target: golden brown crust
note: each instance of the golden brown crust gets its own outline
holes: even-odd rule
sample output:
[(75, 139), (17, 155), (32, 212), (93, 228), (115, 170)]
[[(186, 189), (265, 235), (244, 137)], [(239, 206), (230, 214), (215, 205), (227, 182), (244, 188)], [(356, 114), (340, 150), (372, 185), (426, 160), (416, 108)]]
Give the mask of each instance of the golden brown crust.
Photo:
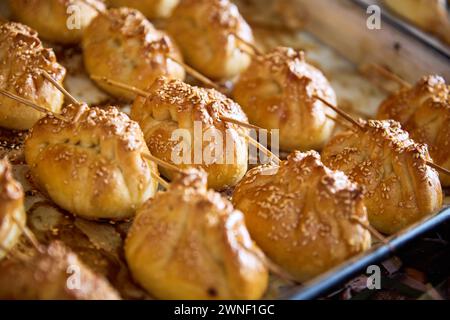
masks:
[(125, 250), (128, 263), (135, 279), (155, 297), (165, 299), (259, 299), (266, 290), (268, 280), (268, 272), (264, 264), (262, 254), (250, 238), (241, 212), (234, 210), (230, 202), (224, 199), (217, 193), (206, 190), (206, 176), (199, 176), (199, 171), (193, 170), (179, 180), (175, 181), (167, 192), (158, 193), (156, 197), (144, 205), (139, 211), (127, 238)]
[[(84, 106), (79, 121), (67, 123), (48, 117), (41, 120), (33, 128), (25, 143), (25, 156), (34, 180), (52, 199), (56, 204), (74, 214), (91, 219), (107, 219), (120, 220), (133, 216), (136, 209), (156, 192), (157, 186), (151, 175), (151, 171), (157, 172), (156, 165), (144, 159), (141, 155), (149, 152), (138, 124), (113, 107), (107, 109), (91, 108)], [(78, 113), (80, 107), (68, 106), (62, 114), (70, 120)]]
[(234, 77), (246, 69), (250, 62), (250, 56), (239, 49), (246, 46), (232, 34), (236, 34), (241, 38), (250, 43), (254, 42), (252, 31), (239, 12), (236, 6), (228, 0), (181, 0), (168, 22), (167, 30), (175, 39), (179, 45), (188, 64), (207, 76), (214, 79), (226, 79)]
[[(450, 170), (450, 88), (442, 77), (433, 75), (422, 78), (415, 86), (410, 89), (404, 89), (393, 95), (387, 99), (381, 104), (377, 117), (379, 119), (392, 119), (400, 122), (403, 128), (408, 131), (412, 138), (417, 142), (427, 144), (432, 158), (435, 163)], [(440, 175), (441, 183), (445, 186), (450, 186), (450, 177), (446, 175)]]
[(77, 255), (70, 251), (61, 242), (54, 242), (42, 253), (37, 253), (32, 257), (22, 261), (11, 259), (0, 263), (0, 299), (38, 300), (117, 300), (121, 298), (113, 287), (109, 284), (107, 280), (100, 276), (95, 274), (78, 259)]
[(442, 206), (442, 191), (437, 172), (425, 163), (431, 159), (426, 146), (417, 144), (409, 138), (408, 133), (402, 130), (399, 123), (392, 121), (381, 121), (371, 120), (366, 122), (360, 121), (363, 126), (362, 130), (342, 132), (333, 138), (324, 149), (322, 155), (324, 163), (333, 169), (344, 171), (353, 181), (365, 187), (365, 203), (368, 209), (369, 219), (372, 225), (381, 232), (388, 234), (393, 234), (429, 215), (436, 213)]
[[(57, 63), (55, 55), (52, 49), (44, 48), (35, 31), (22, 24), (9, 22), (0, 26), (0, 67), (0, 87), (12, 93), (32, 101), (44, 108), (57, 113), (60, 111), (64, 98), (62, 94), (48, 81), (43, 78), (40, 73), (41, 69), (47, 71), (57, 82), (62, 83), (66, 73), (65, 69)], [(34, 123), (45, 115), (4, 96), (0, 96), (0, 126), (7, 128), (24, 130), (32, 127)]]
[[(231, 118), (244, 122), (248, 121), (240, 106), (216, 90), (195, 87), (178, 80), (171, 80), (164, 78), (158, 78), (148, 91), (150, 95), (146, 98), (138, 97), (135, 101), (131, 111), (131, 118), (138, 122), (143, 130), (146, 141), (151, 153), (162, 160), (173, 163), (174, 159), (173, 154), (182, 159), (182, 154), (178, 154), (174, 151), (181, 142), (171, 138), (177, 129), (184, 129), (190, 133), (190, 149), (188, 163), (177, 164), (180, 168), (201, 167), (208, 172), (208, 187), (216, 189), (224, 189), (230, 186), (234, 186), (245, 174), (247, 170), (248, 148), (244, 135), (248, 131), (238, 126), (220, 121), (220, 116)], [(222, 157), (212, 152), (208, 153), (207, 149), (210, 145), (210, 141), (204, 141), (199, 148), (195, 147), (194, 138), (202, 134), (195, 129), (195, 122), (203, 127), (203, 140), (207, 140), (207, 133), (213, 129), (217, 130), (223, 140), (223, 152)], [(168, 177), (173, 178), (173, 173), (161, 167), (161, 172)], [(195, 161), (194, 151), (200, 152), (203, 159)], [(211, 160), (205, 157), (211, 153)]]
[(362, 189), (350, 182), (343, 172), (333, 172), (322, 164), (318, 152), (311, 151), (307, 153), (296, 152), (290, 155), (287, 161), (281, 162), (280, 167), (264, 166), (251, 169), (233, 193), (233, 205), (245, 214), (245, 219), (252, 237), (268, 257), (300, 281), (306, 281), (322, 273), (370, 247), (370, 234), (355, 219), (367, 224), (367, 214), (363, 202)]
[(40, 36), (44, 39), (55, 42), (67, 44), (80, 43), (84, 31), (94, 17), (99, 13), (95, 8), (101, 11), (105, 10), (105, 6), (102, 1), (96, 0), (9, 0), (10, 7), (15, 17), (21, 22), (37, 30)]
[(176, 6), (180, 0), (108, 0), (109, 4), (114, 7), (127, 7), (134, 8), (142, 12), (146, 17), (150, 19), (161, 18), (168, 18), (171, 14), (173, 10)]
[(23, 201), (24, 201), (24, 195), (21, 185), (13, 178), (11, 166), (6, 158), (5, 159), (0, 160), (0, 261), (5, 257), (7, 253), (5, 250), (10, 250), (16, 245), (22, 232), (22, 228), (25, 226), (26, 218)]
[[(87, 71), (92, 75), (103, 77), (137, 87), (143, 90), (153, 83), (158, 76), (184, 80), (185, 75), (184, 68), (168, 57), (172, 57), (181, 62), (182, 58), (172, 39), (163, 32), (156, 30), (150, 22), (137, 10), (126, 8), (110, 9), (106, 14), (97, 16), (87, 28), (83, 38), (84, 59)], [(119, 98), (130, 100), (136, 98), (134, 93), (106, 84), (102, 81), (98, 81), (98, 85), (111, 94)]]
[(336, 105), (336, 96), (328, 81), (320, 71), (306, 62), (303, 53), (290, 48), (279, 47), (265, 55), (254, 57), (250, 66), (241, 76), (233, 91), (233, 97), (242, 107), (248, 116), (251, 123), (267, 129), (280, 129), (280, 148), (285, 151), (300, 150), (321, 149), (332, 133), (334, 126), (334, 122), (326, 117), (326, 114), (334, 115), (333, 111), (312, 96), (316, 95)]

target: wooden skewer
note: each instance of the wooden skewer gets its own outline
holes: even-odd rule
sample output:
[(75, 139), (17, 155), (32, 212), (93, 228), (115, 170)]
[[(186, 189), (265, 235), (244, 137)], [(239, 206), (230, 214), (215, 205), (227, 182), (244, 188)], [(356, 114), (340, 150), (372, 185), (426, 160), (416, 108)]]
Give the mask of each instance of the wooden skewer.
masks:
[(218, 85), (208, 78), (193, 68), (183, 62), (179, 61), (179, 60), (169, 56), (168, 58), (183, 67), (189, 74), (197, 79), (203, 83), (219, 91), (222, 89), (218, 86)]
[(298, 283), (298, 281), (292, 276), (287, 272), (268, 258), (263, 252), (259, 251), (258, 250), (257, 255), (258, 257), (269, 270), (271, 272), (279, 277), (284, 280), (296, 283)]
[[(279, 164), (282, 161), (274, 154), (264, 146), (254, 139), (248, 135), (247, 134), (243, 134), (243, 136), (249, 140), (249, 143), (253, 145), (260, 150), (267, 156), (271, 159), (275, 159)], [(258, 126), (250, 124), (234, 119), (222, 116), (218, 117), (223, 121), (232, 123), (246, 128), (258, 130), (266, 130)]]
[(151, 171), (151, 174), (154, 179), (158, 181), (161, 186), (162, 186), (167, 190), (169, 187), (170, 186), (168, 182), (163, 179), (160, 175), (153, 171)]
[[(357, 126), (358, 128), (363, 129), (362, 125), (359, 123), (349, 115), (346, 113), (325, 100), (319, 97), (316, 96), (314, 97), (318, 99), (334, 110), (340, 115), (348, 121), (353, 124)], [(442, 173), (450, 176), (450, 170), (449, 170), (438, 165), (430, 161), (426, 161), (426, 164), (431, 167)]]
[[(75, 98), (60, 84), (51, 77), (46, 71), (42, 70), (41, 71), (42, 75), (56, 87), (60, 92), (64, 94), (64, 96), (70, 100), (72, 104), (74, 104), (79, 106), (83, 105)], [(83, 112), (83, 108), (79, 108), (78, 112), (77, 113), (73, 118), (73, 123), (74, 123), (78, 122)]]
[(238, 125), (242, 127), (249, 128), (247, 129), (261, 130), (261, 128), (255, 125), (249, 124), (235, 119), (223, 116), (219, 116), (219, 119), (225, 122), (226, 122)]
[(44, 108), (27, 99), (25, 99), (21, 97), (7, 91), (3, 89), (0, 89), (0, 94), (1, 94), (13, 100), (15, 100), (21, 103), (22, 104), (32, 108), (38, 111), (54, 117), (60, 120), (67, 122), (69, 122), (69, 120), (62, 116), (58, 114)]
[(33, 233), (26, 225), (24, 226), (13, 216), (12, 215), (12, 219), (17, 226), (22, 232), (30, 242), (33, 246), (38, 252), (42, 252), (41, 247), (41, 246)]
[[(254, 139), (248, 135), (246, 134), (241, 134), (247, 139), (248, 139), (250, 144), (251, 144), (260, 150), (268, 157), (272, 160), (276, 160), (277, 163), (280, 163), (281, 161), (279, 158), (264, 146)], [(219, 118), (223, 121), (229, 122), (247, 128), (259, 130), (265, 130), (261, 128), (261, 127), (243, 122), (238, 120), (226, 117), (220, 116)]]
[(137, 95), (144, 97), (148, 97), (149, 94), (145, 91), (133, 86), (122, 83), (108, 78), (95, 75), (90, 76), (93, 80), (105, 82), (106, 84), (120, 88), (136, 94)]
[(5, 254), (5, 258), (10, 259), (12, 259), (16, 261), (17, 262), (21, 262), (25, 259), (22, 259), (22, 257), (16, 255), (11, 252), (11, 250), (9, 250), (6, 248), (1, 244), (0, 245), (0, 251), (4, 253)]
[(335, 122), (341, 126), (344, 127), (349, 130), (353, 130), (351, 129), (353, 128), (346, 123), (342, 121), (338, 118), (332, 116), (328, 114), (326, 114), (326, 117), (331, 120)]
[(433, 168), (439, 172), (444, 174), (450, 176), (450, 170), (447, 169), (434, 163), (430, 161), (426, 161), (427, 165)]
[[(42, 72), (45, 78), (46, 78), (50, 81), (65, 95), (72, 101), (72, 103), (80, 105), (80, 102), (79, 102), (68, 92), (58, 83), (52, 79), (50, 75), (44, 71)], [(152, 177), (156, 180), (166, 189), (169, 187), (169, 184), (156, 173), (152, 171), (151, 172)], [(113, 84), (119, 86), (123, 85), (118, 82), (115, 82), (106, 78), (101, 78), (102, 81), (108, 82), (110, 81), (115, 83)], [(126, 86), (126, 90), (127, 89), (135, 91), (140, 90), (134, 87)], [(79, 112), (76, 116), (74, 121), (76, 122), (77, 121), (79, 117), (81, 112)], [(96, 77), (94, 78), (101, 79), (99, 78), (101, 77)], [(145, 95), (148, 95), (143, 91), (140, 93), (144, 92)]]
[(247, 41), (240, 36), (235, 32), (230, 33), (238, 40), (245, 45), (253, 50), (253, 54), (255, 54), (259, 56), (263, 55), (263, 52), (257, 48), (254, 44)]
[(42, 70), (40, 71), (44, 78), (45, 78), (49, 81), (60, 91), (69, 99), (72, 104), (80, 105), (80, 102), (75, 98), (59, 83), (49, 74), (46, 71)]
[[(396, 82), (401, 86), (407, 88), (411, 88), (412, 86), (410, 83), (400, 77), (396, 74), (384, 67), (378, 64), (372, 62), (371, 66), (384, 76), (391, 79)], [(446, 175), (450, 176), (450, 170), (449, 170), (430, 161), (426, 161), (427, 165), (433, 168), (439, 172)]]
[(383, 76), (392, 80), (397, 83), (402, 87), (406, 88), (410, 88), (413, 86), (412, 85), (391, 71), (384, 67), (380, 65), (375, 63), (371, 63), (370, 66)]
[[(44, 112), (49, 112), (47, 110), (35, 104), (30, 101), (10, 93), (0, 88), (0, 92), (6, 96), (18, 101), (26, 105), (34, 108), (39, 111)], [(81, 105), (78, 101), (74, 98), (61, 86), (44, 71), (42, 71), (43, 76), (53, 83), (61, 92), (70, 98), (72, 102), (76, 104)], [(22, 231), (27, 237), (36, 249), (40, 250), (39, 249), (38, 241), (34, 237), (33, 233), (26, 227), (22, 227), (15, 219), (15, 223), (20, 227)], [(168, 188), (169, 184), (158, 175), (152, 171), (152, 175), (163, 187)], [(68, 121), (68, 120), (64, 118), (59, 116), (58, 114), (54, 114), (54, 116), (60, 118), (61, 120)], [(78, 114), (75, 118), (79, 118)]]
[(281, 161), (279, 157), (278, 157), (265, 147), (257, 141), (248, 135), (243, 135), (244, 137), (248, 139), (249, 143), (251, 144), (260, 150), (271, 160), (275, 160), (278, 165)]
[(246, 47), (241, 47), (238, 49), (252, 57), (256, 56), (255, 55), (255, 53), (251, 50), (250, 50)]
[[(126, 85), (126, 84), (103, 77), (94, 75), (90, 77), (95, 80), (102, 81), (111, 85), (116, 86), (125, 90), (136, 93), (136, 94), (144, 97), (148, 97), (148, 93), (142, 90), (132, 86)], [(249, 142), (266, 154), (269, 158), (277, 160), (278, 162), (282, 161), (279, 158), (258, 142), (247, 135), (244, 136), (251, 141)], [(223, 121), (239, 125), (246, 128), (252, 129), (261, 130), (261, 128), (257, 126), (253, 125), (234, 119), (222, 116), (219, 118)], [(174, 170), (176, 168), (180, 171), (177, 167), (173, 166), (173, 168), (168, 169)]]
[(326, 100), (316, 95), (315, 94), (314, 98), (320, 101), (326, 105), (337, 113), (342, 117), (353, 124), (354, 125), (361, 129), (363, 129), (363, 127), (359, 122), (352, 118), (352, 117), (342, 110)]
[(184, 171), (172, 164), (162, 160), (150, 154), (142, 154), (143, 157), (149, 160), (154, 162), (162, 167), (168, 169), (166, 170), (171, 170), (179, 173), (183, 173)]
[[(95, 80), (102, 81), (111, 85), (116, 86), (125, 90), (136, 93), (136, 94), (144, 97), (148, 97), (148, 93), (142, 90), (132, 86), (126, 85), (126, 84), (103, 77), (94, 75), (90, 77)], [(257, 126), (253, 125), (234, 119), (228, 117), (220, 116), (219, 118), (223, 121), (235, 124), (250, 129), (261, 130), (261, 128)], [(271, 158), (279, 159), (272, 153), (268, 149), (264, 147), (257, 141), (254, 140), (250, 142), (253, 144)]]
[(362, 227), (368, 231), (378, 240), (384, 244), (389, 244), (389, 243), (385, 237), (379, 232), (369, 224), (367, 224), (361, 221), (359, 217), (355, 216), (352, 216), (351, 219), (357, 223)]

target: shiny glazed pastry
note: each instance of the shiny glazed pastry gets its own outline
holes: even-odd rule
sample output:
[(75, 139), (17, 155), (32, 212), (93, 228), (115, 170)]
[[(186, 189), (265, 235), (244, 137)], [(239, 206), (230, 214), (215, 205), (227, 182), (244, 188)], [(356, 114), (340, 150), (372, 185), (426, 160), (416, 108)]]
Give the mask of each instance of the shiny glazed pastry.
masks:
[(24, 208), (24, 195), (21, 185), (13, 178), (11, 166), (5, 158), (0, 161), (0, 260), (2, 260), (7, 254), (18, 242), (26, 222), (26, 216)]
[(252, 237), (269, 258), (301, 282), (309, 280), (369, 248), (371, 244), (371, 234), (360, 224), (368, 224), (366, 209), (363, 203), (362, 189), (348, 179), (344, 173), (330, 170), (323, 165), (317, 152), (311, 151), (306, 153), (295, 152), (288, 156), (287, 161), (282, 161), (279, 167), (273, 166), (262, 166), (251, 169), (235, 190), (232, 201), (235, 207), (244, 213), (247, 226)]
[(242, 213), (233, 209), (232, 204), (213, 191), (207, 191), (205, 174), (196, 170), (191, 170), (171, 184), (169, 190), (159, 193), (140, 209), (126, 240), (125, 252), (128, 264), (135, 279), (157, 299), (259, 299), (265, 291), (268, 283), (268, 272), (264, 262), (264, 256), (251, 239), (245, 226)]
[[(174, 163), (182, 169), (192, 167), (202, 167), (208, 174), (208, 187), (215, 189), (224, 189), (239, 182), (247, 171), (248, 153), (248, 146), (244, 135), (248, 131), (239, 126), (221, 121), (220, 116), (231, 118), (244, 122), (249, 122), (238, 104), (217, 91), (212, 89), (207, 89), (191, 86), (179, 80), (170, 80), (166, 78), (159, 78), (148, 90), (148, 97), (139, 97), (135, 100), (131, 112), (131, 118), (139, 123), (144, 133), (145, 139), (152, 154), (167, 162)], [(161, 172), (171, 179), (175, 173), (160, 167)], [(217, 134), (222, 143), (215, 145), (210, 141), (215, 142)]]
[(58, 43), (69, 44), (73, 44), (81, 42), (82, 34), (93, 18), (101, 11), (105, 10), (105, 6), (103, 2), (98, 0), (9, 0), (10, 7), (15, 18), (36, 30), (43, 39)]
[(249, 43), (253, 43), (254, 41), (251, 29), (240, 14), (236, 6), (228, 0), (181, 0), (169, 20), (167, 29), (180, 46), (187, 63), (208, 77), (218, 80), (235, 77), (248, 67), (251, 57), (241, 50), (245, 45), (233, 35), (236, 34), (242, 39)]
[(234, 89), (233, 94), (235, 101), (239, 103), (249, 118), (250, 123), (266, 129), (279, 129), (280, 148), (285, 151), (300, 150), (305, 151), (313, 149), (320, 150), (332, 134), (334, 127), (334, 121), (326, 117), (336, 113), (312, 96), (317, 95), (336, 106), (336, 94), (325, 77), (320, 71), (305, 61), (304, 54), (289, 48), (278, 47), (269, 53), (261, 56), (255, 56), (250, 66), (241, 76)]
[[(431, 157), (435, 163), (445, 168), (450, 169), (450, 88), (442, 77), (436, 76), (428, 76), (423, 78), (413, 87), (409, 89), (404, 89), (393, 95), (383, 102), (378, 113), (378, 119), (393, 119), (401, 123), (402, 127), (409, 132), (410, 136), (419, 143), (427, 144)], [(442, 174), (440, 178), (443, 186), (450, 186), (450, 177)]]
[(142, 12), (146, 17), (150, 19), (161, 18), (165, 18), (169, 17), (176, 5), (178, 4), (179, 0), (108, 0), (108, 2), (111, 6), (118, 7), (127, 7), (134, 8)]
[(60, 242), (53, 242), (41, 253), (36, 252), (34, 256), (23, 260), (11, 259), (0, 262), (0, 299), (25, 300), (116, 300), (120, 299), (119, 295), (106, 279), (100, 276), (95, 274), (78, 259), (77, 255), (70, 251)]
[(409, 138), (408, 133), (402, 129), (399, 123), (394, 121), (381, 121), (371, 120), (360, 122), (364, 129), (356, 129), (340, 133), (333, 138), (324, 149), (322, 155), (323, 162), (332, 169), (344, 171), (351, 180), (365, 187), (365, 203), (367, 207), (370, 223), (378, 230), (386, 234), (393, 234), (400, 231), (425, 217), (436, 213), (442, 206), (442, 189), (437, 172), (427, 165), (426, 161), (432, 161), (425, 145), (419, 145)]
[[(142, 89), (146, 89), (160, 76), (183, 80), (185, 76), (184, 68), (175, 62), (171, 57), (178, 61), (182, 60), (180, 53), (170, 37), (163, 32), (156, 30), (150, 22), (137, 10), (126, 8), (110, 9), (105, 14), (97, 16), (87, 28), (83, 38), (84, 60), (87, 71), (92, 76), (104, 77)], [(96, 81), (99, 86), (115, 97), (127, 100), (132, 100), (136, 97), (134, 93), (107, 84), (103, 81)]]
[[(64, 100), (63, 95), (47, 80), (40, 75), (40, 70), (44, 70), (60, 83), (62, 83), (66, 73), (65, 68), (58, 64), (54, 53), (52, 49), (44, 48), (36, 32), (23, 24), (17, 23), (10, 22), (0, 25), (0, 66), (0, 88), (17, 95), (32, 101), (46, 109), (53, 112), (59, 113)], [(0, 95), (0, 126), (5, 128), (23, 130), (31, 128), (44, 114), (7, 97)]]
[(122, 220), (133, 216), (138, 207), (155, 194), (158, 185), (151, 175), (151, 171), (157, 172), (156, 165), (141, 156), (149, 152), (138, 124), (130, 120), (127, 115), (112, 107), (105, 110), (97, 108), (77, 107), (71, 105), (64, 109), (63, 115), (71, 121), (77, 114), (80, 120), (68, 122), (47, 117), (39, 121), (32, 129), (25, 143), (25, 157), (35, 183), (60, 207), (72, 213), (88, 219), (101, 219)]

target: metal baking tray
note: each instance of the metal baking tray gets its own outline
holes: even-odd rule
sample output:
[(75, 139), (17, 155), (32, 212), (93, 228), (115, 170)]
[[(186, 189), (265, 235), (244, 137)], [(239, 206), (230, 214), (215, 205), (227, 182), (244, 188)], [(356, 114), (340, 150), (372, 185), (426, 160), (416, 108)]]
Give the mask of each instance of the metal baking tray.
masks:
[[(323, 70), (335, 89), (339, 98), (339, 105), (354, 116), (369, 118), (375, 114), (380, 103), (386, 96), (386, 90), (376, 85), (360, 72), (360, 67), (369, 61), (379, 63), (388, 61), (387, 66), (409, 81), (414, 82), (421, 76), (433, 72), (441, 73), (450, 80), (450, 63), (442, 54), (398, 30), (396, 26), (385, 23), (386, 28), (380, 32), (367, 33), (358, 29), (366, 20), (364, 7), (352, 0), (236, 0), (241, 10), (253, 27), (259, 47), (264, 50), (281, 45), (305, 50), (308, 61)], [(125, 299), (152, 299), (132, 281), (122, 251), (123, 241), (131, 222), (111, 223), (93, 222), (74, 217), (58, 208), (43, 195), (34, 191), (27, 178), (28, 166), (18, 163), (14, 167), (15, 174), (24, 186), (26, 193), (26, 206), (30, 227), (40, 241), (44, 243), (57, 239), (62, 241), (79, 255), (82, 260), (94, 271), (105, 276)], [(423, 233), (450, 219), (450, 208), (390, 238), (388, 245), (375, 244), (372, 249), (317, 278), (300, 286), (295, 286), (275, 277), (271, 277), (270, 287), (264, 299), (310, 299), (315, 298), (359, 272), (369, 265), (380, 261)], [(59, 61), (69, 70), (65, 86), (76, 98), (91, 104), (117, 104), (126, 112), (129, 106), (113, 100), (91, 82), (83, 67), (81, 50), (76, 47), (67, 48), (48, 43), (56, 51)], [(0, 129), (0, 139), (12, 145), (20, 143), (22, 136), (15, 136)], [(5, 2), (0, 2), (0, 15), (8, 17)], [(364, 43), (364, 47), (355, 47), (357, 42)], [(398, 46), (402, 48), (399, 53)]]
[(442, 210), (438, 215), (419, 222), (409, 228), (400, 234), (390, 237), (387, 244), (374, 246), (368, 251), (361, 255), (357, 256), (311, 281), (304, 284), (299, 288), (292, 291), (282, 298), (294, 300), (304, 300), (322, 297), (333, 288), (344, 283), (352, 277), (364, 272), (368, 266), (376, 264), (381, 262), (388, 257), (395, 256), (402, 248), (422, 235), (435, 229), (445, 222), (450, 222), (450, 208)]

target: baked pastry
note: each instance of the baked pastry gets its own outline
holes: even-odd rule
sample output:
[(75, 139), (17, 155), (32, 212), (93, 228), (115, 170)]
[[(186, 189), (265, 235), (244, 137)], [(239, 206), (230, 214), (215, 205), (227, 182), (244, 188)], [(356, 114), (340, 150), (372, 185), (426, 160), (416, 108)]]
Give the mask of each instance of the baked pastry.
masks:
[(236, 6), (228, 0), (181, 0), (168, 21), (167, 30), (174, 38), (179, 45), (182, 51), (187, 63), (208, 77), (216, 80), (231, 78), (239, 74), (248, 67), (251, 57), (240, 49), (247, 45), (241, 42), (234, 34), (249, 43), (253, 43), (254, 41), (251, 29), (240, 14)]
[[(154, 82), (157, 77), (162, 76), (183, 80), (185, 76), (184, 68), (175, 62), (171, 57), (178, 61), (182, 60), (179, 50), (169, 37), (164, 32), (156, 30), (150, 22), (137, 10), (126, 8), (110, 9), (104, 14), (97, 16), (85, 31), (83, 39), (84, 60), (87, 71), (91, 75), (103, 77), (140, 88), (145, 89)], [(103, 81), (96, 81), (99, 86), (115, 97), (132, 101), (135, 97), (134, 93), (108, 84)]]
[(142, 12), (146, 17), (150, 19), (163, 18), (168, 18), (171, 14), (173, 10), (176, 6), (180, 0), (108, 0), (108, 2), (111, 6), (118, 7), (129, 7), (134, 8)]
[(5, 158), (0, 161), (0, 261), (4, 258), (8, 252), (5, 252), (12, 249), (18, 242), (26, 223), (26, 216), (24, 208), (24, 195), (21, 185), (13, 178), (11, 166)]
[(235, 190), (232, 201), (235, 207), (243, 212), (251, 236), (270, 259), (301, 282), (309, 280), (371, 247), (371, 235), (361, 224), (368, 224), (366, 209), (363, 203), (362, 189), (347, 178), (344, 173), (330, 170), (323, 165), (317, 152), (311, 151), (306, 153), (295, 152), (289, 155), (286, 161), (281, 162), (279, 168), (272, 165), (260, 166), (250, 170)]
[(267, 54), (255, 56), (250, 66), (241, 76), (234, 89), (233, 94), (235, 101), (239, 103), (248, 116), (251, 123), (266, 129), (279, 129), (280, 150), (289, 151), (298, 150), (305, 151), (313, 149), (320, 150), (332, 134), (335, 123), (325, 115), (334, 115), (334, 112), (313, 96), (317, 96), (331, 103), (336, 106), (336, 96), (328, 81), (320, 71), (305, 61), (304, 54), (289, 48), (278, 47)]
[(434, 33), (445, 41), (450, 45), (450, 21), (448, 13), (448, 5), (446, 0), (383, 0), (387, 7), (397, 14), (405, 18), (426, 31)]
[(391, 120), (387, 121), (369, 120), (371, 121), (361, 121), (362, 129), (355, 129), (337, 134), (327, 145), (322, 152), (323, 162), (332, 169), (344, 171), (351, 180), (365, 187), (365, 203), (367, 207), (370, 223), (378, 230), (386, 234), (393, 234), (428, 216), (436, 213), (442, 206), (442, 189), (437, 172), (426, 164), (431, 160), (426, 146), (415, 143), (401, 127), (399, 123)]
[[(393, 95), (387, 99), (381, 104), (377, 117), (380, 119), (392, 119), (400, 122), (403, 128), (408, 131), (412, 139), (420, 143), (427, 144), (431, 157), (435, 163), (450, 170), (450, 88), (442, 77), (433, 75), (422, 78), (415, 86), (410, 89), (404, 89)], [(446, 186), (450, 186), (450, 177), (446, 175), (440, 175), (442, 185)]]
[(156, 193), (157, 185), (150, 172), (157, 172), (156, 165), (141, 156), (149, 152), (138, 124), (130, 120), (127, 115), (112, 107), (105, 109), (81, 107), (71, 105), (64, 109), (63, 114), (67, 119), (72, 119), (79, 114), (79, 120), (75, 122), (67, 122), (47, 117), (39, 121), (32, 129), (25, 142), (25, 157), (34, 182), (60, 207), (72, 213), (88, 219), (102, 219), (121, 220), (134, 216), (136, 209)]
[(61, 242), (53, 242), (41, 253), (37, 253), (33, 256), (23, 260), (11, 259), (0, 262), (0, 299), (27, 300), (116, 300), (120, 299), (119, 295), (106, 279), (94, 273), (79, 260), (76, 254), (67, 249)]
[[(10, 22), (0, 25), (0, 66), (0, 88), (32, 101), (50, 111), (58, 113), (64, 101), (64, 97), (51, 83), (41, 76), (40, 70), (44, 70), (52, 76), (57, 82), (62, 83), (66, 73), (65, 68), (58, 64), (54, 53), (52, 49), (44, 48), (36, 32), (23, 24)], [(6, 128), (24, 130), (31, 128), (40, 118), (44, 116), (41, 112), (34, 110), (16, 101), (0, 95), (0, 126)]]
[(99, 0), (9, 0), (10, 7), (14, 16), (21, 22), (35, 29), (43, 39), (58, 43), (69, 44), (73, 44), (81, 42), (83, 32), (95, 16), (101, 11), (105, 10), (105, 6), (103, 2)]
[(251, 239), (245, 226), (242, 213), (233, 209), (232, 205), (219, 194), (212, 191), (207, 191), (205, 173), (192, 169), (174, 181), (166, 192), (160, 192), (140, 209), (126, 239), (125, 251), (127, 261), (133, 276), (150, 294), (161, 299), (260, 299), (268, 284), (268, 271), (264, 262), (264, 256)]
[[(208, 187), (215, 189), (223, 189), (237, 184), (247, 171), (248, 153), (248, 147), (245, 136), (247, 130), (239, 126), (221, 121), (220, 116), (235, 119), (244, 122), (248, 122), (247, 118), (238, 104), (217, 91), (212, 89), (207, 89), (191, 86), (179, 80), (171, 80), (162, 77), (156, 80), (148, 91), (148, 97), (138, 97), (133, 104), (131, 111), (131, 118), (139, 123), (144, 133), (145, 139), (150, 150), (153, 155), (163, 160), (177, 165), (182, 169), (192, 167), (202, 167), (208, 174)], [(163, 175), (173, 179), (174, 172), (160, 168)]]

